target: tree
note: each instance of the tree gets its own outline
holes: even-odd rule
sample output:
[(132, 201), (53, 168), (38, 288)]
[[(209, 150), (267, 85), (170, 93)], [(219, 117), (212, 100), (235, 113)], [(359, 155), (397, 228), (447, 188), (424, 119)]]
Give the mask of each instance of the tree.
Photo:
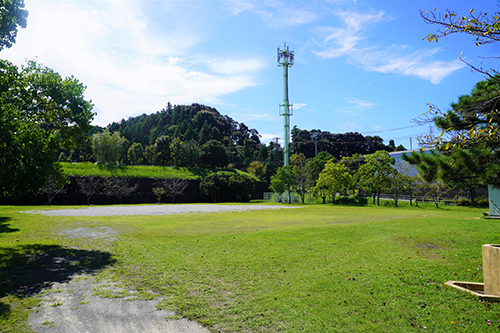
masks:
[(146, 160), (150, 165), (154, 165), (156, 164), (157, 156), (156, 149), (155, 145), (147, 145), (144, 153), (144, 157)]
[(420, 177), (427, 183), (433, 183), (439, 181), (451, 188), (457, 187), (466, 192), (473, 206), (475, 206), (475, 190), (490, 183), (492, 179), (497, 179), (500, 169), (499, 165), (491, 162), (491, 151), (487, 149), (472, 149), (466, 150), (462, 149), (458, 149), (450, 152), (439, 153), (434, 150), (427, 154), (422, 151), (420, 153), (414, 152), (410, 155), (403, 154), (403, 159), (416, 166)]
[(394, 200), (396, 208), (397, 206), (398, 208), (398, 203), (400, 195), (404, 192), (408, 182), (408, 176), (406, 176), (401, 173), (400, 173), (398, 169), (394, 169), (394, 170), (390, 175), (390, 184), (387, 188), (386, 190), (386, 194)]
[(63, 194), (67, 192), (66, 191), (65, 185), (70, 182), (64, 177), (60, 177), (59, 179), (54, 178), (54, 176), (50, 176), (48, 181), (40, 188), (39, 193), (42, 194), (46, 194), (47, 196), (47, 204), (50, 205), (54, 197), (59, 194)]
[(239, 173), (234, 173), (229, 177), (228, 182), (228, 186), (231, 192), (231, 194), (235, 196), (239, 202), (246, 202), (250, 200), (252, 194), (255, 189), (255, 180), (251, 177), (247, 175)]
[(421, 190), (423, 186), (421, 179), (417, 176), (419, 175), (416, 175), (412, 176), (405, 176), (407, 180), (407, 183), (405, 189), (404, 188), (405, 193), (409, 195), (410, 203), (411, 207), (413, 204), (413, 199), (415, 199), (415, 204), (418, 208), (418, 196), (421, 195)]
[(315, 186), (320, 173), (324, 168), (326, 163), (333, 158), (335, 162), (336, 161), (331, 154), (323, 151), (323, 152), (318, 153), (318, 155), (314, 157), (307, 160), (306, 164), (306, 168), (309, 174), (309, 182), (308, 186), (311, 187)]
[(219, 171), (208, 176), (204, 178), (200, 185), (200, 191), (205, 194), (210, 196), (213, 202), (217, 202), (227, 200), (230, 196), (230, 190), (228, 185), (229, 181), (229, 177), (233, 174), (231, 172), (223, 171)]
[(252, 155), (248, 140), (249, 139), (245, 138), (243, 144), (243, 148), (238, 155), (239, 155), (239, 159), (241, 160), (242, 164), (243, 170), (247, 167), (248, 167), (251, 161)]
[(271, 178), (271, 182), (270, 186), (272, 190), (276, 193), (280, 194), (284, 194), (288, 193), (288, 198), (285, 199), (290, 203), (290, 195), (289, 193), (294, 183), (295, 179), (296, 172), (296, 168), (289, 166), (283, 166), (278, 168), (275, 174)]
[(363, 190), (369, 195), (373, 195), (373, 204), (375, 204), (375, 198), (377, 198), (377, 205), (379, 205), (380, 194), (391, 185), (391, 177), (395, 169), (391, 166), (396, 162), (393, 158), (389, 156), (388, 152), (384, 151), (378, 151), (373, 154), (367, 155), (365, 158), (365, 162), (359, 169), (355, 177), (356, 181)]
[(335, 159), (331, 159), (331, 160), (327, 162), (324, 169), (320, 174), (315, 187), (315, 192), (320, 194), (323, 199), (323, 203), (325, 203), (326, 194), (332, 194), (332, 203), (335, 203), (336, 193), (340, 193), (342, 195), (346, 195), (352, 184), (352, 177), (348, 171), (345, 165), (341, 163), (335, 163)]
[(90, 122), (93, 118), (92, 104), (84, 99), (85, 86), (73, 77), (63, 79), (58, 73), (33, 61), (28, 61), (26, 65), (19, 68), (7, 61), (1, 59), (0, 64), (0, 197), (9, 197), (15, 200), (28, 191), (36, 191), (48, 180), (50, 175), (56, 176), (59, 169), (55, 163), (58, 157), (57, 152), (60, 148), (67, 149), (82, 141), (83, 134), (90, 129)]
[(132, 165), (140, 164), (144, 159), (144, 150), (142, 144), (138, 143), (133, 143), (128, 150), (127, 154), (128, 158), (128, 159)]
[(124, 138), (120, 136), (119, 132), (110, 133), (108, 129), (104, 131), (93, 135), (92, 138), (92, 148), (94, 156), (97, 162), (103, 164), (117, 164), (121, 160), (123, 153), (123, 144)]
[(163, 135), (156, 139), (155, 146), (156, 156), (156, 160), (158, 164), (158, 165), (165, 166), (170, 164), (171, 158), (171, 152), (170, 147), (171, 141), (170, 137)]
[(365, 156), (360, 154), (354, 154), (353, 156), (347, 157), (343, 157), (340, 162), (344, 164), (348, 170), (351, 175), (355, 175), (358, 171), (361, 166), (365, 163)]
[(213, 168), (224, 167), (228, 165), (229, 159), (225, 147), (218, 141), (214, 140), (210, 140), (201, 146), (201, 160), (203, 165), (207, 167)]
[(157, 199), (157, 203), (159, 204), (161, 203), (161, 199), (162, 197), (165, 193), (165, 191), (163, 187), (154, 187), (152, 190), (153, 194), (155, 195)]
[(138, 183), (130, 187), (130, 177), (104, 177), (104, 193), (109, 196), (114, 196), (118, 198), (120, 205), (122, 202), (122, 198), (128, 196), (134, 192), (135, 192), (138, 186)]
[(445, 183), (439, 180), (431, 184), (427, 184), (427, 188), (428, 190), (426, 194), (424, 195), (431, 197), (431, 198), (435, 204), (436, 208), (439, 208), (439, 203), (442, 197), (451, 190), (453, 189), (449, 187), (445, 184)]
[(91, 176), (89, 177), (77, 177), (76, 180), (79, 186), (80, 190), (86, 197), (87, 205), (90, 205), (90, 201), (91, 197), (100, 191), (102, 187), (103, 186), (101, 177)]
[(290, 158), (290, 162), (291, 166), (295, 168), (295, 178), (292, 186), (292, 190), (300, 195), (302, 203), (305, 204), (305, 195), (308, 191), (310, 187), (309, 182), (309, 173), (306, 167), (306, 158), (304, 154), (300, 153), (301, 154), (293, 154)]
[(437, 42), (439, 38), (447, 36), (451, 34), (462, 33), (468, 34), (474, 36), (477, 46), (481, 45), (494, 43), (500, 41), (500, 11), (490, 15), (487, 13), (481, 12), (477, 12), (473, 9), (471, 9), (467, 16), (458, 16), (456, 12), (449, 10), (447, 10), (445, 14), (437, 13), (435, 12), (436, 8), (431, 11), (421, 11), (420, 14), (426, 23), (430, 24), (434, 24), (439, 26), (437, 33), (432, 33), (425, 37), (430, 42), (436, 41)]
[(6, 48), (10, 48), (15, 42), (17, 34), (18, 27), (22, 28), (26, 28), (27, 23), (28, 11), (24, 9), (24, 0), (0, 0), (0, 50)]
[(181, 164), (182, 166), (191, 167), (197, 167), (200, 163), (200, 147), (198, 143), (194, 140), (188, 140), (182, 142), (180, 148), (182, 156), (182, 160)]
[(176, 202), (175, 201), (175, 197), (183, 193), (189, 184), (187, 180), (178, 178), (171, 178), (164, 176), (156, 180), (156, 189), (158, 190), (153, 189), (153, 191), (157, 197), (159, 202), (162, 195), (166, 195), (172, 198), (172, 203)]
[(175, 137), (171, 140), (170, 147), (170, 161), (171, 165), (176, 166), (181, 166), (183, 163), (183, 153), (181, 149), (181, 146), (182, 142), (179, 137)]
[(500, 132), (499, 128), (500, 122), (500, 73), (485, 81), (478, 82), (470, 94), (460, 96), (457, 102), (451, 104), (451, 108), (442, 112), (438, 107), (432, 105), (428, 113), (413, 121), (423, 123), (434, 122), (442, 131), (441, 135), (436, 137), (428, 136), (423, 137), (421, 141), (425, 144), (431, 146), (435, 146), (443, 150), (447, 150), (457, 148), (490, 148), (494, 149), (500, 147)]
[[(473, 70), (484, 74), (490, 79), (478, 83), (471, 95), (460, 96), (458, 103), (453, 104), (450, 111), (442, 111), (432, 104), (428, 113), (421, 119), (414, 120), (420, 123), (433, 122), (444, 131), (442, 135), (437, 137), (425, 136), (421, 142), (429, 145), (442, 146), (447, 149), (456, 147), (461, 148), (468, 148), (472, 146), (480, 148), (499, 148), (500, 136), (498, 129), (500, 118), (498, 114), (499, 101), (500, 97), (499, 88), (500, 77), (497, 70), (491, 68), (487, 69), (476, 67), (466, 62)], [(432, 42), (451, 34), (462, 33), (473, 36), (477, 45), (491, 44), (500, 41), (500, 10), (492, 14), (485, 13), (471, 9), (467, 15), (460, 17), (456, 12), (448, 10), (445, 14), (437, 13), (433, 10), (420, 13), (426, 23), (438, 25), (438, 32), (429, 34), (426, 39)], [(451, 134), (450, 140), (444, 140), (445, 134)]]
[(265, 168), (264, 166), (261, 162), (257, 161), (252, 161), (247, 169), (247, 172), (260, 179), (265, 175)]

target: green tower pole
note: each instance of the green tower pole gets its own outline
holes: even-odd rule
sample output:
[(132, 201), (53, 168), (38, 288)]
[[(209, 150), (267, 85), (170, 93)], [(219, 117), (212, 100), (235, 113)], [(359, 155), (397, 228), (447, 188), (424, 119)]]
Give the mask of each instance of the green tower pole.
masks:
[(285, 42), (283, 51), (278, 48), (278, 54), (277, 58), (278, 66), (283, 67), (283, 78), (284, 84), (283, 97), (284, 101), (283, 104), (280, 104), (280, 115), (284, 116), (284, 165), (287, 166), (289, 165), (289, 158), (290, 152), (289, 148), (290, 136), (290, 119), (289, 117), (293, 115), (293, 105), (289, 103), (288, 88), (288, 68), (294, 65), (294, 51), (290, 51)]

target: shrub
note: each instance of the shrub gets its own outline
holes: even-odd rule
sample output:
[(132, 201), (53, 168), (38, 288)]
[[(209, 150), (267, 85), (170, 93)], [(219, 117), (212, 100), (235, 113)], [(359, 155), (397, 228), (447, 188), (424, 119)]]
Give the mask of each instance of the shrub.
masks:
[(489, 207), (489, 203), (487, 199), (477, 199), (476, 201), (477, 207), (483, 207), (481, 208)]
[(231, 194), (235, 196), (239, 201), (244, 202), (248, 202), (250, 199), (252, 193), (255, 189), (255, 180), (249, 176), (244, 174), (240, 174), (236, 173), (231, 175), (228, 180), (228, 186), (231, 192)]
[(360, 206), (365, 205), (368, 203), (368, 199), (365, 197), (355, 196), (351, 196), (345, 197), (347, 196), (343, 196), (336, 199), (335, 204), (347, 205), (354, 206)]
[(234, 173), (226, 171), (220, 171), (206, 177), (200, 184), (200, 191), (210, 196), (213, 202), (226, 201), (249, 201), (251, 193), (255, 190), (255, 180), (250, 176), (243, 174)]
[(455, 203), (456, 206), (471, 206), (471, 201), (470, 199), (462, 198), (460, 199), (458, 199)]

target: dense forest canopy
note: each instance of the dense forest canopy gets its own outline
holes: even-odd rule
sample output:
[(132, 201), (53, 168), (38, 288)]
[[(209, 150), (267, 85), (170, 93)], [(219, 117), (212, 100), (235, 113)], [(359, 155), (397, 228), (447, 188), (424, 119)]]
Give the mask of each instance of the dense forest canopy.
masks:
[(237, 146), (243, 146), (246, 139), (250, 147), (254, 149), (258, 149), (260, 144), (260, 135), (256, 129), (249, 129), (244, 123), (240, 123), (226, 115), (222, 115), (214, 108), (200, 104), (182, 105), (173, 106), (168, 102), (167, 107), (155, 113), (149, 115), (143, 114), (136, 117), (132, 117), (127, 120), (123, 119), (119, 122), (114, 122), (108, 126), (111, 132), (118, 131), (123, 136), (131, 142), (135, 142), (140, 143), (144, 146), (154, 143), (157, 138), (164, 135), (174, 138), (179, 138), (183, 141), (194, 140), (202, 145), (211, 140), (221, 141), (226, 147)]
[(327, 131), (322, 131), (318, 129), (314, 129), (310, 131), (300, 129), (294, 126), (291, 132), (292, 137), (293, 149), (293, 154), (304, 154), (307, 159), (315, 156), (316, 152), (326, 152), (334, 156), (337, 160), (357, 154), (371, 154), (377, 151), (383, 150), (389, 152), (397, 150), (406, 150), (402, 145), (394, 147), (394, 141), (390, 141), (389, 145), (385, 145), (382, 138), (378, 136), (364, 136), (358, 132), (338, 133), (331, 133)]

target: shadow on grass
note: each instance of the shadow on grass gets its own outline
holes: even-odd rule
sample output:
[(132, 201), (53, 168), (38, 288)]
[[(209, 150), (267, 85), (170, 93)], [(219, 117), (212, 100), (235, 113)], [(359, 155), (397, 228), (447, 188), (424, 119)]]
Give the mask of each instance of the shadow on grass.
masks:
[[(67, 248), (56, 245), (43, 245), (35, 244), (13, 247), (8, 247), (0, 248), (0, 298), (10, 295), (21, 297), (33, 296), (41, 292), (43, 289), (48, 288), (55, 282), (68, 282), (74, 274), (91, 273), (110, 265), (115, 262), (110, 253), (98, 251), (90, 251)], [(9, 306), (0, 302), (0, 316), (7, 314), (10, 310)]]
[(16, 232), (20, 230), (18, 229), (9, 227), (8, 222), (12, 219), (8, 217), (0, 217), (0, 233), (5, 233)]

